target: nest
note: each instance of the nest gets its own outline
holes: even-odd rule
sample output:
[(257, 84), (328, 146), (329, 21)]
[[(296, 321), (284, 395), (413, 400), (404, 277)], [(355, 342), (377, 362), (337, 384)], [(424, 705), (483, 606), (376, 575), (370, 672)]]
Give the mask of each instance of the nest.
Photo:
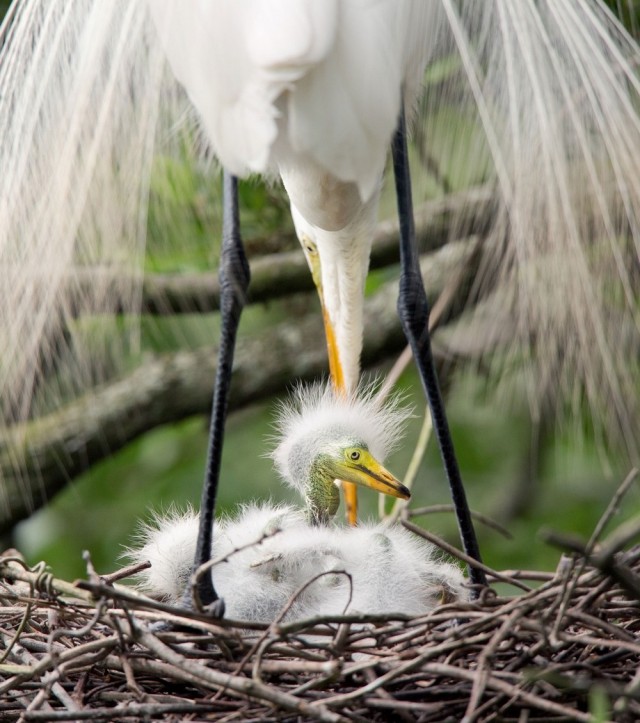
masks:
[(474, 602), (442, 605), (430, 614), (419, 618), (348, 616), (283, 623), (283, 617), (269, 625), (238, 624), (175, 608), (144, 597), (119, 582), (131, 569), (100, 578), (88, 563), (88, 580), (70, 583), (51, 577), (43, 563), (30, 570), (16, 554), (0, 557), (0, 720), (41, 721), (95, 720), (320, 721), (551, 721), (640, 720), (640, 624), (638, 604), (640, 593), (640, 548), (620, 549), (639, 532), (637, 526), (612, 534), (610, 544), (599, 546), (556, 538), (561, 546), (574, 548), (571, 556), (562, 556), (556, 572), (488, 572), (500, 587), (506, 582), (520, 588), (518, 595), (501, 595), (494, 589), (485, 589)]

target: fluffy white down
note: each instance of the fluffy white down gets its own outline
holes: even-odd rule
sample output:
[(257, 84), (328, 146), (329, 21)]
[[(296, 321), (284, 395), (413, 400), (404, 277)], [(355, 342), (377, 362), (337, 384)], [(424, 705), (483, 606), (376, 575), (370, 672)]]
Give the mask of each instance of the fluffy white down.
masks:
[[(285, 620), (298, 620), (316, 616), (347, 613), (420, 615), (431, 611), (443, 600), (466, 600), (468, 596), (461, 571), (454, 565), (441, 561), (436, 548), (400, 527), (386, 528), (379, 524), (365, 524), (356, 528), (312, 526), (307, 523), (302, 512), (292, 507), (265, 504), (244, 506), (236, 518), (219, 520), (216, 524), (213, 558), (219, 560), (212, 572), (216, 589), (225, 602), (227, 617), (234, 620), (272, 622), (305, 584), (320, 576), (299, 593), (287, 609)], [(191, 511), (158, 518), (143, 530), (141, 545), (128, 553), (134, 561), (150, 560), (152, 567), (141, 574), (141, 588), (150, 594), (173, 602), (180, 601), (191, 570), (198, 525), (198, 516)]]
[(402, 404), (402, 398), (396, 395), (383, 402), (376, 399), (376, 384), (363, 385), (352, 394), (344, 395), (335, 392), (331, 384), (319, 384), (301, 385), (295, 391), (290, 402), (282, 402), (276, 423), (276, 445), (272, 454), (277, 470), (285, 481), (303, 494), (309, 466), (316, 455), (326, 449), (328, 445), (345, 442), (366, 447), (381, 464), (394, 449), (402, 437), (404, 425), (413, 411)]
[(190, 508), (181, 514), (172, 508), (167, 514), (155, 514), (150, 523), (142, 525), (132, 546), (125, 551), (125, 557), (135, 563), (147, 561), (151, 562), (151, 567), (144, 571), (140, 578), (141, 587), (154, 596), (163, 599), (175, 601), (180, 600), (190, 576), (196, 549), (198, 515)]

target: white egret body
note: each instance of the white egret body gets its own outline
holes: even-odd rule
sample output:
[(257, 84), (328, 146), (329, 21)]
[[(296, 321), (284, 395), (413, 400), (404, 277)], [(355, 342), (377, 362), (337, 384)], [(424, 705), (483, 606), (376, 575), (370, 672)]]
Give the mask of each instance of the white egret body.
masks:
[[(236, 175), (279, 173), (288, 192), (297, 233), (311, 267), (323, 307), (332, 378), (339, 389), (351, 394), (358, 384), (363, 330), (363, 300), (380, 185), (392, 136), (403, 101), (410, 107), (417, 96), (430, 50), (424, 30), (429, 27), (434, 43), (442, 11), (437, 4), (411, 0), (331, 2), (319, 4), (313, 0), (255, 1), (225, 5), (175, 0), (148, 0), (170, 65), (199, 113), (204, 130), (223, 166)], [(345, 489), (350, 523), (356, 524), (356, 493), (347, 482)]]
[(343, 379), (345, 391), (353, 392), (358, 384), (362, 333), (362, 302), (379, 192), (389, 148), (402, 102), (411, 108), (421, 88), (424, 69), (436, 45), (444, 13), (438, 3), (415, 0), (332, 0), (320, 4), (312, 0), (268, 0), (225, 4), (175, 0), (148, 0), (161, 40), (174, 73), (187, 90), (215, 152), (224, 167), (239, 177), (254, 173), (281, 176), (288, 193), (298, 236), (305, 250), (316, 248), (319, 262), (321, 295), (335, 338), (335, 354), (340, 368), (334, 376)]

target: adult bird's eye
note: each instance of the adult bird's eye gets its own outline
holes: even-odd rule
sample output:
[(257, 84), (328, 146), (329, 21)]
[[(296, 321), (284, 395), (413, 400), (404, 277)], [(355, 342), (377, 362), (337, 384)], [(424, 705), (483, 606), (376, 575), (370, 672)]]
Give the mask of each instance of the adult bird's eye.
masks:
[(352, 450), (349, 455), (351, 460), (355, 461), (359, 460), (360, 456), (360, 452), (356, 450)]
[(317, 246), (306, 234), (303, 238), (303, 242), (304, 248), (306, 252), (313, 255), (317, 253)]

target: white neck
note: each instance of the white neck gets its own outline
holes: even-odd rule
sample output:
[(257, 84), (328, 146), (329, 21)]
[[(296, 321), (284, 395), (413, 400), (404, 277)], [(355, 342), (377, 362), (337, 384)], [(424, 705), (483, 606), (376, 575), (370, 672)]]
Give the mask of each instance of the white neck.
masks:
[(379, 198), (380, 183), (364, 203), (355, 184), (342, 182), (321, 171), (301, 176), (292, 169), (281, 169), (282, 177), (291, 199), (291, 209), (298, 236), (301, 240), (306, 236), (314, 242), (319, 254), (324, 303), (334, 330), (347, 392), (353, 392), (358, 385), (362, 344), (364, 289)]

